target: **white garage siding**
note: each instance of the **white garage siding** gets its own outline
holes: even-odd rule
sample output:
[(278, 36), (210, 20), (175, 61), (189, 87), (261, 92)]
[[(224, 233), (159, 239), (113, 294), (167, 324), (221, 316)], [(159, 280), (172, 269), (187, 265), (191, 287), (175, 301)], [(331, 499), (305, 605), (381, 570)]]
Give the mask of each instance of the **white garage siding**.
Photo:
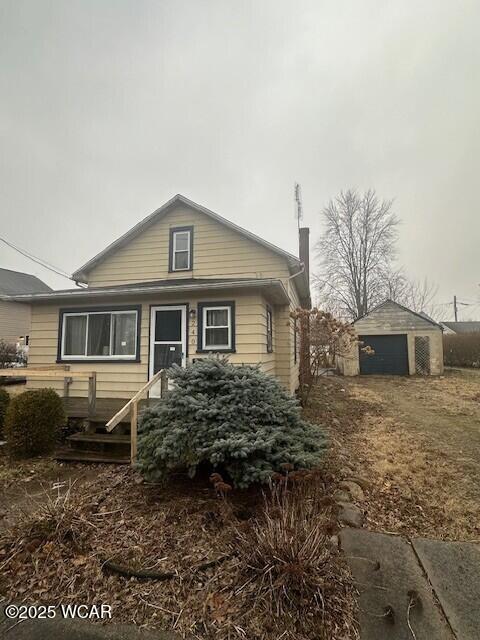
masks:
[[(432, 321), (390, 300), (387, 300), (354, 323), (356, 336), (407, 335), (408, 361), (409, 374), (413, 376), (416, 372), (415, 349), (415, 337), (428, 337), (430, 352), (430, 375), (439, 375), (443, 374), (443, 340), (441, 327)], [(338, 369), (343, 375), (350, 376), (359, 375), (360, 369), (358, 345), (354, 344), (338, 361)]]

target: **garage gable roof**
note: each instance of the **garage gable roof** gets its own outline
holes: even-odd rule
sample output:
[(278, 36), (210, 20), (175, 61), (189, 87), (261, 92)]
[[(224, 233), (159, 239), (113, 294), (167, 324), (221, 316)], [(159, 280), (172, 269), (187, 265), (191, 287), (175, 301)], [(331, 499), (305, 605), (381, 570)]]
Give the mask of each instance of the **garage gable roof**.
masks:
[(430, 318), (425, 314), (418, 313), (402, 305), (395, 301), (390, 299), (386, 299), (386, 300), (379, 304), (368, 312), (362, 316), (356, 319), (353, 324), (355, 324), (365, 319), (388, 306), (395, 307), (414, 316), (417, 319), (419, 319), (425, 323), (432, 325), (443, 331), (443, 329), (441, 325)]

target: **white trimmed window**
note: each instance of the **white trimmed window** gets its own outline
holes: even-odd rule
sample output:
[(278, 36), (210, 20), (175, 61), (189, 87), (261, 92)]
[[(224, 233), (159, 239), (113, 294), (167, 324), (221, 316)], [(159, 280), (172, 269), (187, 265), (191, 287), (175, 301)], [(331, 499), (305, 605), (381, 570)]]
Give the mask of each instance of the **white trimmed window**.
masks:
[(230, 305), (227, 306), (204, 306), (202, 310), (202, 350), (228, 350), (232, 349), (232, 309)]
[(183, 229), (181, 230), (173, 230), (171, 240), (172, 244), (171, 251), (171, 271), (187, 271), (192, 269), (192, 261), (191, 250), (192, 242), (191, 229)]
[(137, 354), (138, 310), (134, 309), (125, 310), (79, 311), (63, 312), (61, 316), (62, 328), (60, 360), (86, 360), (90, 359), (99, 360), (136, 360)]

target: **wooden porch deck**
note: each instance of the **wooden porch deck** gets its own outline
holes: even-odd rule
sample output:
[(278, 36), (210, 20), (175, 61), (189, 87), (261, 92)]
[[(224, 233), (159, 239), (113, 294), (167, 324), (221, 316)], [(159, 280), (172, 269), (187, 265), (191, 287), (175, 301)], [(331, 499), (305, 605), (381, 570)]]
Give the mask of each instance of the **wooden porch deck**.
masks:
[[(90, 462), (114, 462), (121, 463), (134, 462), (137, 454), (137, 435), (138, 415), (145, 407), (158, 404), (161, 398), (149, 398), (150, 389), (159, 382), (162, 398), (168, 390), (168, 381), (165, 369), (159, 370), (132, 398), (98, 398), (96, 391), (96, 371), (71, 371), (69, 365), (32, 368), (27, 367), (20, 369), (0, 369), (0, 375), (9, 379), (19, 377), (20, 373), (25, 379), (29, 378), (63, 380), (63, 395), (62, 400), (67, 418), (85, 419), (88, 423), (82, 426), (85, 430), (77, 434), (72, 434), (67, 438), (70, 448), (59, 450), (56, 455), (57, 459)], [(73, 379), (88, 379), (88, 397), (76, 397), (69, 394), (69, 387)], [(111, 433), (117, 425), (123, 425), (115, 434)], [(127, 423), (129, 428), (124, 428)]]
[[(93, 416), (89, 415), (88, 404), (88, 398), (84, 397), (65, 397), (62, 398), (66, 414), (68, 418), (84, 418), (94, 422), (106, 424), (115, 414), (121, 410), (130, 398), (96, 398), (95, 409)], [(160, 399), (158, 398), (139, 400), (139, 411), (143, 410), (147, 405), (157, 403)], [(126, 416), (124, 422), (130, 422), (129, 416)]]

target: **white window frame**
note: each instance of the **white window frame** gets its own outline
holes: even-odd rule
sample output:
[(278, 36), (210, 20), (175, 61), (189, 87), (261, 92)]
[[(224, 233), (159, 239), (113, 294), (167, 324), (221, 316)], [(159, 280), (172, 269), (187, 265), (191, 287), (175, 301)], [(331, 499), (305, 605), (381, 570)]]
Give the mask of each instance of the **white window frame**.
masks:
[[(204, 306), (202, 312), (202, 350), (207, 351), (220, 349), (223, 350), (232, 349), (232, 329), (231, 306), (222, 305), (220, 306)], [(206, 333), (207, 329), (224, 329), (228, 328), (228, 344), (216, 345), (207, 345), (206, 340)], [(227, 310), (227, 325), (223, 325), (207, 326), (207, 312), (220, 310), (222, 311)]]
[[(174, 230), (172, 233), (173, 238), (172, 239), (172, 271), (191, 271), (191, 229), (185, 229), (183, 230)], [(188, 257), (187, 267), (176, 267), (176, 253), (187, 253)], [(187, 249), (176, 250), (176, 246), (177, 236), (181, 234), (187, 234)]]
[[(110, 311), (108, 308), (104, 310), (93, 311), (63, 312), (62, 317), (61, 356), (61, 360), (71, 360), (79, 361), (100, 360), (108, 361), (115, 360), (119, 360), (136, 361), (138, 354), (138, 309), (130, 309)], [(135, 351), (133, 355), (120, 355), (112, 354), (113, 346), (113, 322), (110, 323), (110, 342), (109, 347), (110, 351), (110, 355), (106, 356), (94, 355), (87, 355), (88, 345), (89, 315), (109, 314), (111, 316), (125, 314), (135, 314), (135, 337), (134, 339)], [(87, 316), (85, 339), (85, 355), (75, 355), (65, 354), (66, 325), (67, 325), (66, 319), (69, 317), (76, 317), (80, 316)]]

